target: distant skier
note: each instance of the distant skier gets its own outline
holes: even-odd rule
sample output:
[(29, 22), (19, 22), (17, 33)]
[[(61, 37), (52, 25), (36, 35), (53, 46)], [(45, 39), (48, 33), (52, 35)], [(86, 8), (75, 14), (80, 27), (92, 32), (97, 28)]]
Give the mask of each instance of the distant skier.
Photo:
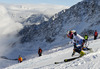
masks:
[(89, 35), (85, 34), (84, 38), (87, 42), (88, 38), (88, 36)]
[(23, 60), (21, 56), (19, 54), (18, 61), (19, 62), (21, 63)]
[(96, 31), (95, 29), (94, 36), (94, 40), (96, 40), (98, 35), (97, 29)]
[(86, 33), (84, 37), (85, 41), (85, 47), (87, 45), (88, 37), (88, 35)]
[(42, 56), (42, 50), (39, 46), (38, 55), (39, 53), (39, 57)]
[(80, 54), (80, 57), (84, 56), (86, 53), (82, 51), (81, 47), (77, 47), (76, 44), (77, 43), (74, 43), (74, 47), (72, 55), (72, 57), (75, 53), (76, 52)]

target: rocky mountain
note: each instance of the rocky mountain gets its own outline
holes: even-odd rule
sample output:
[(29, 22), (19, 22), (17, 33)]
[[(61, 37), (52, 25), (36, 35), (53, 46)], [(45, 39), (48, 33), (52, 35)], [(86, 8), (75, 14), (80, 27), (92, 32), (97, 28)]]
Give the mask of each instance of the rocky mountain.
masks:
[(25, 26), (23, 30), (21, 30), (20, 35), (23, 36), (21, 40), (23, 42), (28, 42), (32, 40), (32, 41), (36, 40), (40, 40), (44, 41), (45, 40), (47, 42), (52, 42), (58, 39), (57, 36), (62, 38), (60, 38), (61, 40), (64, 39), (65, 41), (66, 37), (66, 32), (69, 30), (75, 29), (78, 33), (84, 35), (86, 33), (90, 35), (90, 34), (93, 35), (93, 31), (97, 29), (100, 29), (100, 12), (99, 14), (100, 10), (99, 7), (100, 7), (99, 3), (100, 1), (98, 0), (85, 0), (81, 2), (80, 2), (68, 9), (64, 10), (63, 10), (49, 19), (50, 20), (46, 22), (42, 22), (42, 24), (38, 25)]
[(25, 25), (30, 25), (37, 24), (37, 25), (45, 21), (48, 21), (50, 17), (50, 16), (42, 14), (34, 14), (32, 15), (24, 21), (22, 23)]

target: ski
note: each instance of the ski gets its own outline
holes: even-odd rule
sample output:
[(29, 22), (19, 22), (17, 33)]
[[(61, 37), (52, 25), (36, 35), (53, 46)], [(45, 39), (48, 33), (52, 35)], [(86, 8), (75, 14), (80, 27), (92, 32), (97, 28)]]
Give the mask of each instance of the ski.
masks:
[(55, 62), (54, 64), (58, 64), (63, 63), (65, 62), (63, 61), (59, 62)]
[(65, 59), (64, 58), (64, 62), (68, 62), (79, 58), (81, 57), (73, 57), (75, 58)]
[(65, 60), (60, 62), (56, 62), (53, 64), (58, 64), (66, 62), (69, 62), (79, 58), (81, 57), (73, 57), (75, 58), (63, 59)]

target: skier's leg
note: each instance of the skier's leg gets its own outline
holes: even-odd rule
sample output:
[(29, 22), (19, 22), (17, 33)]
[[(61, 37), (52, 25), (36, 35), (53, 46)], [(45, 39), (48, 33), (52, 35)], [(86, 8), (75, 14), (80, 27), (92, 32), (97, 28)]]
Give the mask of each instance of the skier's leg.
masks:
[(80, 53), (80, 57), (84, 56), (86, 53), (82, 51)]

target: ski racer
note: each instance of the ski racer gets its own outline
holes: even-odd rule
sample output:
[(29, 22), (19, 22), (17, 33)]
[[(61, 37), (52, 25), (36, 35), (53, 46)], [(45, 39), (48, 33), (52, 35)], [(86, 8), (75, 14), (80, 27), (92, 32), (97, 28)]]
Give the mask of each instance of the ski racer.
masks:
[(83, 37), (78, 34), (77, 33), (75, 30), (70, 30), (72, 31), (68, 31), (67, 36), (68, 38), (73, 39), (72, 41), (75, 47), (76, 46), (80, 46), (82, 50), (90, 50), (90, 49), (84, 46), (85, 41)]
[(20, 64), (23, 60), (21, 56), (19, 54), (18, 62), (20, 62)]
[(85, 41), (85, 46), (87, 46), (88, 36), (86, 33), (84, 37)]

